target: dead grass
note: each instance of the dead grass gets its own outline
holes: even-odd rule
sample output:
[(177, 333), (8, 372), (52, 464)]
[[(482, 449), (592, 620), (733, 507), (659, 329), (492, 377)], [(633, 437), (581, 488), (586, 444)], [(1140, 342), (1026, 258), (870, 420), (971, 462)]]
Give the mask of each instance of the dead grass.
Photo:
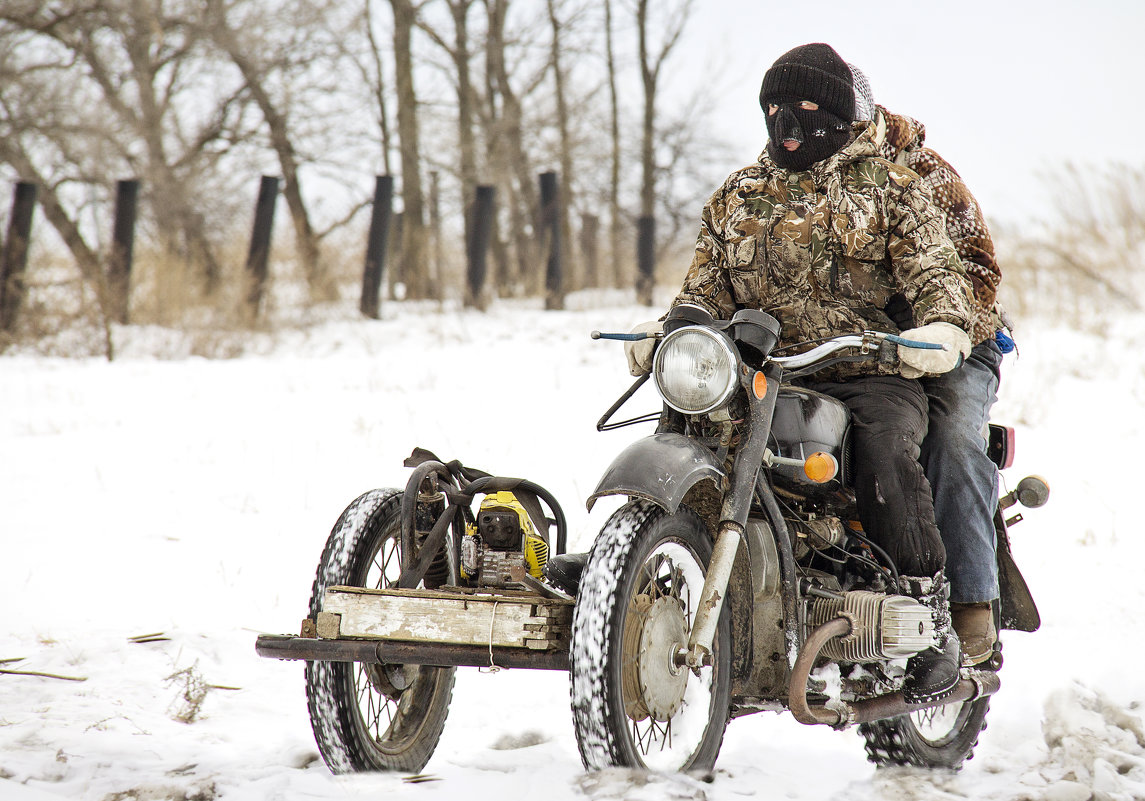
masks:
[(1141, 311), (1145, 294), (1145, 168), (1112, 165), (1102, 168), (1084, 168), (1072, 164), (1044, 181), (1057, 213), (1052, 218), (1021, 231), (1004, 231), (995, 237), (1003, 273), (1002, 303), (1018, 318), (1064, 319), (1085, 330), (1097, 330), (1111, 311)]

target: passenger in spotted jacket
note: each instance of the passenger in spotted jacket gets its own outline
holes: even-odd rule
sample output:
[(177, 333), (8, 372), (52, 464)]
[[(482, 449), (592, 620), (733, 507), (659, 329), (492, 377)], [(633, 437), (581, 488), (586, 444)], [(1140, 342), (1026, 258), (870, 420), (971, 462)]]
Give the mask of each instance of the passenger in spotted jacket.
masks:
[[(946, 574), (950, 584), (953, 623), (961, 641), (964, 663), (975, 664), (991, 658), (997, 637), (992, 607), (999, 594), (996, 536), (993, 520), (998, 501), (998, 471), (986, 452), (985, 431), (999, 385), (1003, 350), (1013, 348), (996, 298), (1001, 272), (982, 210), (957, 171), (935, 151), (925, 145), (925, 126), (910, 117), (894, 114), (874, 102), (867, 79), (854, 65), (850, 65), (855, 78), (857, 119), (870, 121), (877, 131), (876, 144), (881, 156), (916, 173), (931, 192), (946, 229), (971, 280), (974, 298), (970, 331), (973, 350), (961, 367), (941, 375), (921, 378), (928, 400), (928, 432), (922, 444), (921, 461), (934, 495), (935, 516), (947, 553)], [(887, 312), (902, 327), (911, 327), (910, 306), (900, 298), (893, 298)]]

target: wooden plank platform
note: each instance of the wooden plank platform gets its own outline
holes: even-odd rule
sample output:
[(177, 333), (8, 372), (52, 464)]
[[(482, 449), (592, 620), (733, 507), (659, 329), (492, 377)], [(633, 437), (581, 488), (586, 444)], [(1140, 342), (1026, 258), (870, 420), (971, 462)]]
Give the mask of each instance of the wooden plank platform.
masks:
[(463, 590), (387, 589), (380, 590), (338, 586), (326, 589), (322, 610), (317, 617), (317, 634), (322, 639), (354, 638), (519, 648), (542, 650), (567, 649), (573, 609), (572, 601), (547, 598), (525, 592), (500, 592), (494, 595)]

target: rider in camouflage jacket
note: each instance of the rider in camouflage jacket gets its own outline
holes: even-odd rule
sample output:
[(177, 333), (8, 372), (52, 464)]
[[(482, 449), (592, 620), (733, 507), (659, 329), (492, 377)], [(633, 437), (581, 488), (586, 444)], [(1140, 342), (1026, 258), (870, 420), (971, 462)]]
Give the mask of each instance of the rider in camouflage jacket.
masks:
[[(883, 128), (875, 123), (854, 123), (851, 142), (837, 153), (799, 173), (776, 166), (765, 150), (754, 164), (732, 174), (704, 205), (695, 253), (682, 288), (673, 304), (695, 303), (723, 320), (742, 307), (765, 310), (782, 321), (781, 347), (869, 329), (895, 333), (901, 331), (884, 310), (893, 296), (902, 294), (913, 309), (915, 325), (946, 321), (969, 331), (972, 300), (967, 274), (945, 230), (944, 221), (919, 175), (881, 156)], [(893, 370), (868, 364), (840, 368), (839, 377)]]
[[(770, 138), (757, 163), (733, 173), (706, 203), (693, 260), (675, 304), (694, 303), (725, 320), (741, 308), (761, 309), (781, 321), (780, 346), (807, 349), (817, 340), (869, 330), (899, 333), (902, 329), (887, 311), (897, 297), (912, 325), (906, 336), (935, 336), (961, 358), (970, 352), (972, 286), (929, 190), (917, 173), (884, 157), (885, 117), (871, 122), (858, 119), (852, 71), (829, 45), (815, 42), (787, 51), (765, 74), (759, 98)], [(951, 629), (945, 577), (946, 552), (935, 519), (931, 491), (918, 460), (927, 426), (927, 397), (921, 381), (904, 377), (906, 371), (871, 362), (848, 363), (800, 380), (807, 388), (836, 398), (850, 409), (857, 513), (863, 530), (899, 568), (900, 590), (932, 608), (936, 636), (933, 646), (908, 659), (902, 693), (911, 704), (935, 700), (949, 693), (959, 681), (960, 643)], [(647, 359), (634, 346), (625, 352), (632, 366), (642, 367)], [(929, 374), (954, 370), (959, 362), (944, 358)]]

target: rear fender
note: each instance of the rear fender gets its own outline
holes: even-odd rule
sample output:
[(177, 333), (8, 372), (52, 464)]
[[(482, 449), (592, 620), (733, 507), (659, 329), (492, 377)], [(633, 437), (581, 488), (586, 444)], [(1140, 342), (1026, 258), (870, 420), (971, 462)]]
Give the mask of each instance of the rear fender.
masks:
[(598, 498), (610, 495), (622, 495), (649, 500), (664, 508), (670, 514), (675, 512), (690, 489), (700, 481), (711, 480), (719, 490), (726, 476), (722, 465), (711, 451), (683, 435), (672, 433), (658, 433), (632, 443), (617, 456), (605, 472), (586, 504), (590, 511)]
[(997, 559), (999, 572), (1001, 628), (1030, 632), (1038, 630), (1041, 622), (1040, 615), (1029, 588), (1015, 562), (1010, 547), (1010, 541), (1005, 520), (1000, 508), (995, 514), (994, 522), (997, 539)]

